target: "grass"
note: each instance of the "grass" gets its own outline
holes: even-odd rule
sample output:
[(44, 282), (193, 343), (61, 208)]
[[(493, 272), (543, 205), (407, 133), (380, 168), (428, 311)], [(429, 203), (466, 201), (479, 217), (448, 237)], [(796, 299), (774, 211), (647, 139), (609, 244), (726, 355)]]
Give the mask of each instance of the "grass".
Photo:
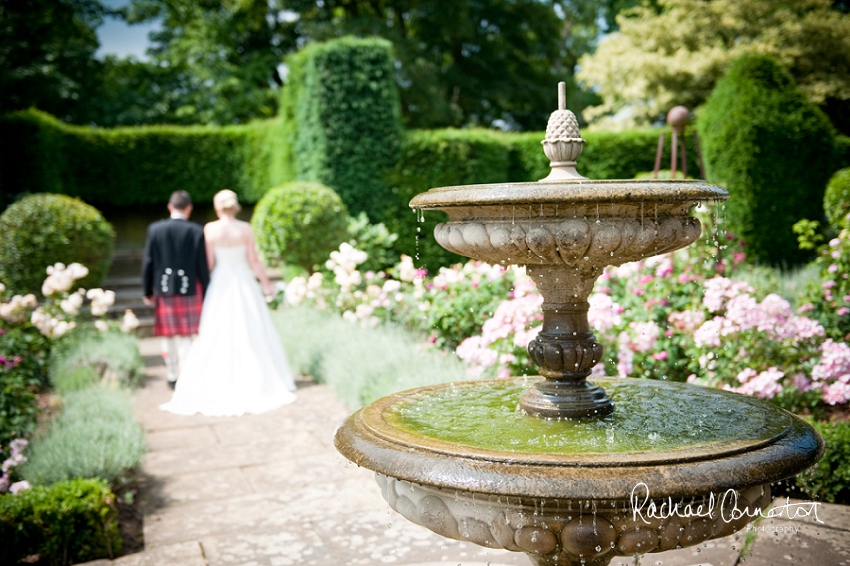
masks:
[(51, 422), (48, 430), (44, 436), (34, 439), (27, 452), (28, 461), (21, 470), (21, 475), (33, 485), (49, 485), (62, 480), (76, 478), (102, 478), (115, 485), (130, 471), (139, 467), (146, 451), (145, 432), (133, 417), (130, 395), (125, 391), (97, 387), (64, 395), (62, 412)]
[(465, 367), (453, 354), (438, 351), (423, 342), (421, 338), (399, 327), (385, 326), (366, 328), (344, 321), (341, 317), (307, 308), (278, 309), (273, 315), (293, 369), (297, 373), (311, 376), (315, 381), (329, 384), (343, 403), (353, 410), (391, 393), (420, 386), (468, 379)]

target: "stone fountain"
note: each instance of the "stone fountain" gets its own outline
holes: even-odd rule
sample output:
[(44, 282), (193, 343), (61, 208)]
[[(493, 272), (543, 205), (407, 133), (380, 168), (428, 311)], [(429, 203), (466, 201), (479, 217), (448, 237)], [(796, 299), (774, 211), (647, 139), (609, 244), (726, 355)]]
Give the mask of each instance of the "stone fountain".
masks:
[(446, 211), (450, 219), (435, 228), (436, 241), (452, 252), (491, 263), (524, 265), (543, 297), (543, 329), (527, 348), (539, 369), (540, 377), (472, 381), (419, 388), (385, 397), (353, 414), (336, 430), (335, 446), (349, 460), (374, 471), (387, 503), (406, 518), (449, 538), (526, 553), (536, 565), (605, 565), (615, 556), (660, 552), (731, 534), (755, 519), (771, 502), (770, 485), (812, 466), (823, 452), (823, 441), (808, 424), (788, 412), (746, 396), (685, 384), (651, 380), (610, 378), (587, 381), (593, 366), (602, 359), (603, 349), (587, 324), (588, 297), (603, 268), (676, 250), (695, 241), (701, 234), (700, 222), (688, 213), (698, 202), (724, 200), (728, 193), (703, 181), (673, 180), (588, 181), (574, 167), (584, 144), (574, 115), (564, 107), (564, 84), (559, 85), (559, 109), (551, 115), (542, 147), (551, 163), (551, 175), (538, 182), (435, 188), (412, 199), (411, 208)]

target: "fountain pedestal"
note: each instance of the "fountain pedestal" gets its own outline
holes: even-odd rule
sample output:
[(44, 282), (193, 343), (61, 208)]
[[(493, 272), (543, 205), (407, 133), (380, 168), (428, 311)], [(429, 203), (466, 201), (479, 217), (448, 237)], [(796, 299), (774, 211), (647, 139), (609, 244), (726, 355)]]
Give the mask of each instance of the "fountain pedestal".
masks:
[(577, 275), (575, 269), (562, 265), (548, 266), (529, 266), (528, 271), (544, 299), (542, 329), (538, 335), (528, 346), (529, 355), (539, 368), (540, 375), (547, 379), (531, 387), (520, 401), (521, 407), (530, 414), (548, 418), (579, 418), (605, 415), (614, 410), (613, 404), (602, 388), (589, 384), (586, 380), (593, 368), (602, 358), (603, 348), (589, 328), (587, 315), (589, 307), (587, 300), (590, 290), (587, 284), (588, 278)]

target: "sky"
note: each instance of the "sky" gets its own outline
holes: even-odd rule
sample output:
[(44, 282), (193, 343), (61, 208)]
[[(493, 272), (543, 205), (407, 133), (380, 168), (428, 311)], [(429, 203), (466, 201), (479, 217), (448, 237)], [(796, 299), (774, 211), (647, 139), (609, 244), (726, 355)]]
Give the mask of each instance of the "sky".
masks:
[[(106, 17), (104, 22), (97, 30), (97, 35), (100, 43), (100, 47), (94, 56), (101, 59), (107, 55), (112, 54), (122, 57), (133, 56), (142, 61), (147, 60), (145, 51), (149, 45), (148, 36), (149, 32), (159, 28), (159, 23), (148, 23), (129, 26), (122, 20), (116, 18)], [(130, 0), (102, 0), (103, 4), (113, 9), (128, 5)]]

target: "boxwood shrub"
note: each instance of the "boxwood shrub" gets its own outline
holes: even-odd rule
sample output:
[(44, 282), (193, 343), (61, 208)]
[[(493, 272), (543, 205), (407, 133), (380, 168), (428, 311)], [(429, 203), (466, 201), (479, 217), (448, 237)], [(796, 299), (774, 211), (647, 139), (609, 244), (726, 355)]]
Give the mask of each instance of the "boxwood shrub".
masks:
[(78, 262), (89, 268), (89, 275), (75, 284), (87, 288), (99, 286), (106, 275), (110, 265), (115, 234), (113, 228), (103, 217), (98, 210), (77, 198), (52, 194), (35, 194), (23, 198), (6, 209), (0, 217), (0, 279), (11, 292), (20, 294), (39, 293), (46, 274), (46, 268), (58, 262), (66, 264)]
[(16, 494), (0, 494), (0, 540), (2, 544), (1, 564), (17, 564), (29, 557), (37, 556), (40, 564), (62, 566), (104, 558), (113, 558), (120, 551), (122, 543), (119, 531), (114, 495), (104, 480), (92, 479), (75, 479), (56, 483), (50, 486), (36, 486)]
[(267, 262), (274, 264), (285, 262), (298, 265), (311, 272), (326, 261), (330, 253), (348, 238), (348, 210), (337, 193), (325, 185), (311, 182), (294, 182), (269, 190), (256, 206), (251, 222), (254, 231), (259, 252)]

